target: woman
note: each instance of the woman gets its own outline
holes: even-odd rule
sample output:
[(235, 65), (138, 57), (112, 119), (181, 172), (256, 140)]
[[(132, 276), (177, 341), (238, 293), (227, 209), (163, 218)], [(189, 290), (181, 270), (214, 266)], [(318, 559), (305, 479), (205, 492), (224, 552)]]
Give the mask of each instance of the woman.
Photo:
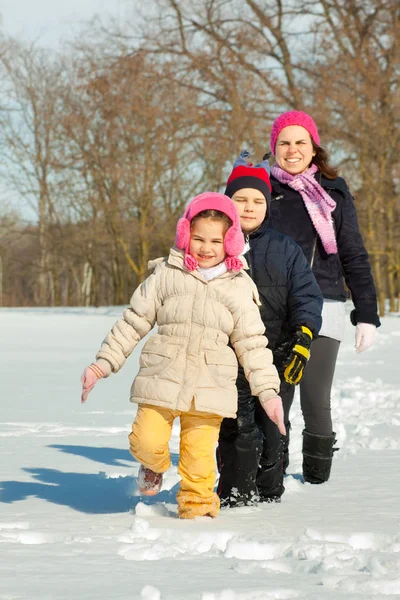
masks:
[[(339, 177), (337, 170), (330, 165), (327, 153), (321, 146), (317, 127), (311, 116), (301, 111), (290, 111), (280, 115), (272, 125), (270, 145), (276, 161), (271, 170), (272, 197), (270, 227), (292, 237), (301, 247), (314, 273), (324, 298), (322, 327), (318, 339), (314, 341), (310, 359), (300, 386), (300, 401), (305, 424), (303, 435), (303, 472), (305, 481), (312, 483), (323, 483), (329, 479), (336, 435), (332, 429), (330, 397), (336, 361), (344, 330), (346, 294), (344, 280), (350, 292), (355, 307), (350, 316), (352, 324), (356, 326), (355, 337), (355, 352), (362, 352), (372, 345), (380, 322), (378, 317), (376, 293), (368, 257), (358, 225), (354, 201), (345, 181)], [(282, 396), (285, 410), (285, 422), (288, 433), (290, 428), (289, 413), (294, 394), (294, 387)], [(288, 464), (287, 437), (285, 463)]]

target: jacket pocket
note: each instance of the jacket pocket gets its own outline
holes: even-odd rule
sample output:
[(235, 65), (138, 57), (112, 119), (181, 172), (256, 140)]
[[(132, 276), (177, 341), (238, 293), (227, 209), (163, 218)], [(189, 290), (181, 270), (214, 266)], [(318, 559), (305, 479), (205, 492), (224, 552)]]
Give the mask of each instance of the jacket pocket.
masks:
[(142, 352), (139, 361), (140, 368), (139, 375), (147, 377), (148, 376), (160, 375), (166, 371), (174, 359), (177, 353), (177, 348), (176, 346), (160, 348), (155, 345), (147, 348), (147, 343)]
[(217, 351), (205, 351), (205, 359), (211, 379), (216, 383), (218, 387), (225, 388), (235, 386), (238, 372), (238, 362), (234, 353)]

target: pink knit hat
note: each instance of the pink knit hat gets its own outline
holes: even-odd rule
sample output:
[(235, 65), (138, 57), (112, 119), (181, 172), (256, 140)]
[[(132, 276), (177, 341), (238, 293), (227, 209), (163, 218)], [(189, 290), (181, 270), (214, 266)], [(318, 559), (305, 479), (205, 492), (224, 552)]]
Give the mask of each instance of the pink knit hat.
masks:
[(281, 131), (286, 127), (294, 125), (300, 126), (307, 130), (314, 142), (318, 145), (320, 145), (320, 140), (317, 127), (311, 116), (302, 111), (289, 111), (284, 113), (283, 113), (276, 118), (272, 126), (270, 141), (270, 146), (273, 154), (275, 155), (276, 141)]
[(177, 224), (175, 243), (176, 247), (185, 251), (185, 266), (190, 271), (195, 270), (198, 266), (197, 261), (189, 254), (190, 240), (190, 224), (192, 220), (196, 215), (205, 210), (216, 210), (221, 212), (228, 216), (232, 222), (232, 226), (227, 231), (224, 238), (224, 247), (227, 257), (225, 261), (228, 270), (238, 271), (243, 267), (243, 263), (237, 258), (244, 250), (244, 237), (241, 229), (239, 215), (236, 207), (233, 201), (227, 196), (221, 193), (209, 192), (205, 192), (192, 199), (188, 205), (182, 218), (180, 218)]

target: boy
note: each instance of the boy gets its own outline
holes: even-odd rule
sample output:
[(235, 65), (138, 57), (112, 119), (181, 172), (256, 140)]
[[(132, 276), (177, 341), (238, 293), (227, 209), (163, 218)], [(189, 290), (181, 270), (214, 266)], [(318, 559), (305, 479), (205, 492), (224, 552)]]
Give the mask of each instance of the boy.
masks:
[[(244, 255), (249, 266), (249, 274), (257, 286), (262, 304), (260, 311), (276, 366), (281, 378), (281, 393), (300, 382), (310, 353), (311, 342), (318, 334), (321, 324), (322, 297), (319, 287), (304, 255), (300, 248), (291, 238), (270, 229), (268, 225), (271, 197), (268, 162), (264, 161), (255, 167), (248, 164), (245, 159), (249, 154), (245, 150), (236, 162), (227, 182), (225, 193), (236, 203), (246, 243)], [(237, 381), (238, 395), (238, 413), (236, 419), (224, 419), (221, 427), (217, 452), (220, 474), (218, 491), (222, 506), (238, 506), (258, 501), (279, 501), (284, 491), (283, 481), (284, 469), (284, 446), (288, 446), (290, 422), (285, 421), (287, 435), (282, 438), (276, 426), (265, 414), (256, 397), (252, 395), (242, 369), (240, 367)]]

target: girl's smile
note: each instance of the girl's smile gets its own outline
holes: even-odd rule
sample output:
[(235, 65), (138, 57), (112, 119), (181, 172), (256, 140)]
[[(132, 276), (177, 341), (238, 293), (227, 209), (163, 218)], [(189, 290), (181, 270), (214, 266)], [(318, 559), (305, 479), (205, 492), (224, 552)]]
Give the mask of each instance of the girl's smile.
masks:
[(210, 218), (198, 218), (192, 225), (190, 235), (190, 243), (189, 252), (197, 261), (201, 268), (206, 268), (215, 266), (223, 261), (226, 255), (224, 248), (224, 238), (227, 228), (223, 221)]

